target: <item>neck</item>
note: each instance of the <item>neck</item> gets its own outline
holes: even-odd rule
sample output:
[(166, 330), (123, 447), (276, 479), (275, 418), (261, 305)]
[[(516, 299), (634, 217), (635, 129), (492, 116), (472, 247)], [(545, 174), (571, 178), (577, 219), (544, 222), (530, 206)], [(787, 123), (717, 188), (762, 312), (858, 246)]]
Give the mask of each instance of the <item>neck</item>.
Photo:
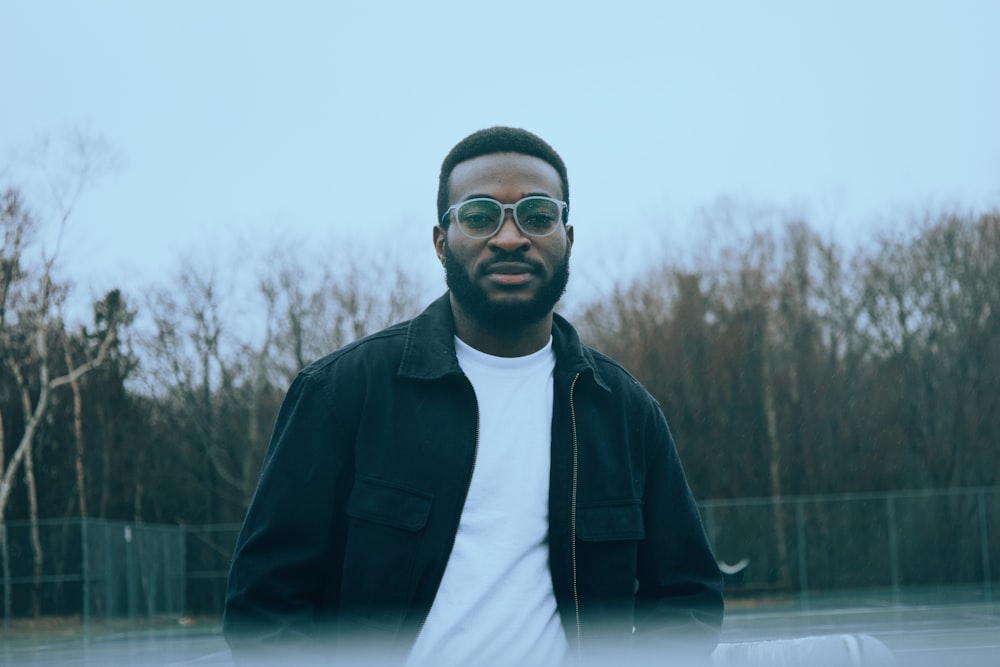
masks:
[(454, 317), (456, 334), (463, 342), (484, 353), (501, 357), (517, 357), (529, 355), (545, 347), (552, 333), (552, 311), (534, 322), (509, 328), (500, 328), (480, 321), (474, 318), (458, 304), (452, 294), (451, 304)]

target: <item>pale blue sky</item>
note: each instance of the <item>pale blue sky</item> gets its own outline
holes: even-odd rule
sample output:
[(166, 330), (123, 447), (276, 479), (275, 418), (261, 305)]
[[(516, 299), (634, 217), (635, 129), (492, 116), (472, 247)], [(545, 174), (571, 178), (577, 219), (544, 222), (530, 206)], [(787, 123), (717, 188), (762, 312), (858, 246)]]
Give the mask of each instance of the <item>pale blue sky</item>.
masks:
[(549, 140), (568, 161), (576, 239), (573, 286), (671, 246), (703, 228), (700, 212), (726, 197), (744, 208), (770, 207), (802, 213), (817, 229), (846, 241), (865, 240), (874, 229), (929, 207), (996, 208), (1000, 198), (1000, 1), (918, 1), (604, 2), (256, 2), (5, 0), (0, 7), (0, 64), (4, 97), (0, 107), (0, 159), (42, 137), (79, 127), (102, 135), (119, 155), (118, 166), (86, 192), (67, 230), (61, 256), (68, 272), (84, 286), (162, 280), (189, 250), (208, 256), (262, 248), (279, 236), (314, 249), (353, 238), (404, 247), (417, 269), (440, 281), (430, 242), (438, 165), (449, 148), (467, 133), (492, 124), (522, 125)]

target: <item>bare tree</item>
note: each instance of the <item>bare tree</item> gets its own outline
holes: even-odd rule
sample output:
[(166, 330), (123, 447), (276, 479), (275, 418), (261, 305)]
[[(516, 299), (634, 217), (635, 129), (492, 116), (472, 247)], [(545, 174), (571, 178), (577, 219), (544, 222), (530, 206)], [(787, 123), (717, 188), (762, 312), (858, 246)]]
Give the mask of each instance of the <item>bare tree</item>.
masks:
[(996, 213), (977, 218), (950, 215), (919, 222), (908, 237), (882, 237), (878, 251), (863, 265), (865, 334), (869, 337), (881, 381), (896, 390), (878, 402), (886, 418), (897, 419), (902, 426), (898, 438), (905, 449), (906, 478), (912, 483), (946, 487), (996, 483), (995, 447), (991, 433), (995, 433), (1000, 402), (997, 349), (1000, 344), (1000, 289), (996, 277), (1000, 269), (1000, 226)]
[[(21, 257), (4, 257), (4, 265), (10, 267), (3, 274), (10, 277), (0, 289), (5, 301), (0, 302), (0, 349), (4, 364), (13, 374), (26, 424), (9, 460), (0, 459), (5, 464), (0, 482), (0, 524), (4, 521), (16, 473), (22, 465), (28, 493), (29, 515), (32, 521), (31, 539), (36, 579), (40, 580), (43, 561), (41, 544), (37, 530), (38, 512), (37, 487), (34, 471), (32, 447), (38, 430), (48, 410), (52, 392), (63, 385), (76, 383), (79, 378), (104, 362), (117, 334), (118, 318), (122, 308), (121, 298), (117, 290), (104, 297), (109, 316), (92, 355), (78, 365), (69, 365), (64, 374), (53, 377), (51, 358), (52, 349), (64, 334), (60, 311), (64, 290), (53, 282), (51, 260), (42, 267), (40, 287), (36, 293), (21, 293), (22, 303), (11, 303), (11, 296), (24, 289), (14, 281), (26, 278), (26, 273), (19, 265)], [(8, 192), (2, 222), (6, 226), (30, 226), (30, 216), (19, 208), (17, 197)], [(24, 230), (4, 230), (4, 238), (24, 238)], [(34, 605), (36, 615), (41, 612), (37, 596)], [(0, 434), (0, 451), (5, 450), (3, 438)], [(10, 248), (18, 250), (23, 249), (12, 244)]]
[[(106, 297), (111, 315), (91, 355), (78, 365), (67, 367), (64, 374), (55, 374), (51, 360), (53, 351), (65, 334), (62, 316), (68, 286), (58, 282), (55, 274), (58, 240), (54, 251), (42, 250), (40, 260), (33, 267), (26, 256), (39, 226), (17, 188), (8, 187), (3, 192), (0, 207), (0, 229), (4, 242), (0, 257), (0, 358), (13, 377), (25, 424), (8, 460), (4, 432), (0, 429), (0, 527), (4, 521), (16, 474), (22, 466), (27, 493), (35, 579), (34, 614), (40, 614), (39, 591), (44, 558), (38, 530), (39, 509), (33, 450), (36, 435), (49, 408), (52, 391), (63, 385), (72, 383), (104, 362), (117, 333), (117, 315), (122, 300), (117, 290)], [(104, 167), (105, 147), (77, 132), (72, 137), (71, 170), (68, 177), (48, 179), (50, 202), (56, 212), (56, 238), (60, 239), (80, 195), (95, 174)], [(7, 557), (5, 528), (0, 528), (3, 545), (3, 558)], [(5, 609), (9, 612), (10, 590), (5, 586)]]

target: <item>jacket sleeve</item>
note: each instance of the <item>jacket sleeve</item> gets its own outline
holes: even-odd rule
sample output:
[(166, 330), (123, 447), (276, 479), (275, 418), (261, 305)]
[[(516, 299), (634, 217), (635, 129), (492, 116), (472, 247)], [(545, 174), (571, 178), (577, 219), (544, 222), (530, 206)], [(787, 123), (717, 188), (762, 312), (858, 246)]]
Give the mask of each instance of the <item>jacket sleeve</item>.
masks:
[(326, 630), (337, 595), (343, 539), (347, 520), (342, 510), (349, 483), (350, 460), (356, 428), (356, 409), (349, 405), (356, 391), (335, 397), (328, 381), (302, 371), (293, 382), (280, 409), (256, 489), (240, 532), (231, 564), (224, 609), (223, 632), (238, 665), (261, 657), (269, 648), (285, 650), (296, 647), (307, 651)]
[(646, 535), (638, 550), (635, 620), (635, 640), (639, 648), (665, 647), (706, 659), (716, 647), (723, 618), (722, 576), (710, 546), (694, 499), (683, 471), (676, 447), (660, 407), (653, 402), (645, 424), (646, 476), (643, 504)]

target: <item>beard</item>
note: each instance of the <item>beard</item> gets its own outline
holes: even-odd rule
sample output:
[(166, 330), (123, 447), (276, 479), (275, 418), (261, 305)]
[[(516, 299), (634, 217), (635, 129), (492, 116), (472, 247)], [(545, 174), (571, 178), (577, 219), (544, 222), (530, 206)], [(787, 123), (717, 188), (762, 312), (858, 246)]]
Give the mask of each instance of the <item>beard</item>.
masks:
[(507, 301), (491, 299), (487, 291), (475, 282), (452, 252), (446, 241), (444, 247), (446, 279), (446, 284), (458, 303), (476, 320), (496, 330), (510, 331), (537, 322), (550, 314), (565, 291), (569, 277), (569, 247), (554, 268), (552, 276), (543, 283), (533, 298), (527, 301)]

